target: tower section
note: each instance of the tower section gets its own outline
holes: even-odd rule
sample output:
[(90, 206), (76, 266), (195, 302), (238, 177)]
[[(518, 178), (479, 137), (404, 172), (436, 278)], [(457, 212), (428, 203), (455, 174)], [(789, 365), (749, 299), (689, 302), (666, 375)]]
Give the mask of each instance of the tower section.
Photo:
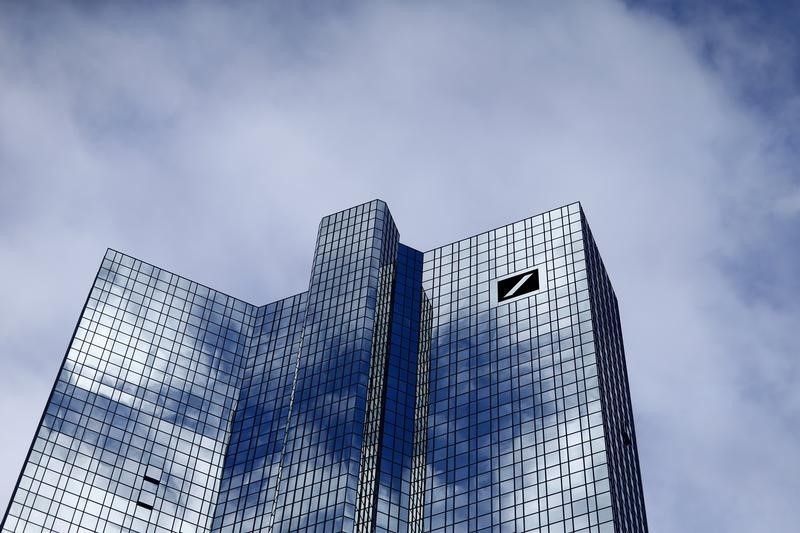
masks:
[[(273, 531), (351, 531), (355, 528), (356, 508), (360, 474), (374, 476), (374, 472), (361, 469), (362, 453), (368, 462), (372, 449), (364, 449), (365, 439), (372, 439), (366, 432), (374, 429), (367, 417), (371, 364), (380, 364), (386, 349), (389, 304), (398, 234), (386, 204), (378, 200), (325, 217), (321, 222), (315, 251), (300, 350), (280, 472)], [(369, 409), (380, 409), (373, 402)]]
[(221, 475), (254, 322), (254, 306), (111, 249), (105, 255), (70, 342), (3, 523), (2, 531), (209, 531), (217, 499)]
[(638, 470), (616, 304), (579, 204), (567, 205), (424, 253), (423, 286), (432, 306), (425, 456), (425, 476), (421, 530), (428, 532), (464, 531), (552, 531), (589, 532), (647, 531)]

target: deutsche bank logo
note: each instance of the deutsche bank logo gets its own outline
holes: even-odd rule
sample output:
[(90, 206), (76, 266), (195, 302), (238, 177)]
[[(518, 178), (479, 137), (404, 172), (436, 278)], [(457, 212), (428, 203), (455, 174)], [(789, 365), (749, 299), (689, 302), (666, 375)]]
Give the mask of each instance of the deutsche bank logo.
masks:
[(501, 303), (508, 300), (514, 299), (535, 293), (543, 288), (540, 283), (540, 268), (536, 268), (513, 274), (497, 281), (493, 293), (494, 299), (496, 303)]
[(498, 287), (498, 302), (527, 294), (536, 291), (540, 288), (539, 281), (539, 273), (538, 268), (530, 271), (524, 272), (502, 280), (497, 282)]

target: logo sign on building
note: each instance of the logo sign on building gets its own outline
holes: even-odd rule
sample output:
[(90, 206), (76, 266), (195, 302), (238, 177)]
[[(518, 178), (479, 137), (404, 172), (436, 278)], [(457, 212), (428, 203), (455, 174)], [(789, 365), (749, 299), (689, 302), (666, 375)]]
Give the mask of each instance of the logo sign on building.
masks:
[(492, 299), (494, 304), (499, 304), (504, 302), (531, 295), (543, 289), (543, 279), (540, 279), (540, 268), (535, 268), (515, 273), (495, 281), (492, 288)]

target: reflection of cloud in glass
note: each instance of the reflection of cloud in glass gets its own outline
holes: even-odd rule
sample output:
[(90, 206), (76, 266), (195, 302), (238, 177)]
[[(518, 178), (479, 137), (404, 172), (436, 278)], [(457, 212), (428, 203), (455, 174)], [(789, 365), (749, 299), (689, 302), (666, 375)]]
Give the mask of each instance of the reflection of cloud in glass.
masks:
[[(324, 218), (320, 226), (309, 291), (258, 308), (109, 250), (66, 359), (16, 499), (38, 491), (52, 500), (78, 498), (68, 509), (92, 509), (83, 527), (141, 529), (148, 522), (183, 531), (320, 530), (430, 531), (447, 527), (469, 531), (493, 528), (571, 530), (581, 523), (600, 530), (637, 523), (641, 492), (624, 501), (610, 499), (613, 482), (640, 492), (634, 447), (624, 447), (634, 439), (632, 428), (609, 420), (629, 420), (616, 314), (607, 280), (577, 203), (422, 254), (401, 244), (385, 203), (374, 201)], [(491, 297), (493, 280), (534, 266), (542, 273), (542, 290), (500, 303)], [(69, 522), (48, 514), (50, 504), (37, 495), (25, 521), (44, 518), (56, 529)], [(32, 488), (38, 464), (44, 469), (45, 484)], [(70, 461), (85, 468), (65, 470)], [(605, 335), (595, 335), (597, 323)]]
[(257, 529), (270, 524), (291, 391), (291, 382), (293, 378), (306, 304), (306, 294), (304, 293), (257, 309), (255, 313), (255, 324), (249, 344), (240, 393), (231, 431), (232, 435), (220, 481), (220, 495), (217, 501), (212, 529), (216, 530), (238, 522), (243, 529)]
[[(41, 473), (27, 473), (50, 483), (38, 486), (39, 500), (47, 493), (57, 507), (49, 526), (60, 530), (68, 517), (66, 502), (78, 509), (107, 505), (105, 513), (96, 512), (78, 520), (85, 528), (102, 529), (107, 524), (135, 528), (146, 518), (187, 532), (210, 522), (208, 501), (215, 500), (224, 447), (230, 433), (229, 420), (234, 410), (240, 375), (253, 307), (118, 253), (109, 250), (99, 272), (57, 382), (34, 445), (32, 464), (40, 463)], [(149, 468), (160, 478), (150, 483), (157, 490), (158, 503), (152, 511), (135, 503)], [(47, 509), (43, 499), (35, 511), (43, 514)], [(26, 492), (24, 483), (15, 497), (20, 498)], [(56, 487), (55, 492), (43, 489), (48, 486)]]
[[(578, 524), (613, 527), (602, 418), (599, 414), (599, 394), (583, 248), (583, 222), (577, 205), (541, 215), (426, 253), (425, 288), (432, 291), (433, 315), (428, 460), (430, 497), (426, 502), (427, 529), (455, 523), (466, 531), (512, 523), (517, 531), (546, 527), (570, 530)], [(535, 266), (543, 268), (547, 290), (520, 303), (489, 305), (490, 280)]]
[(292, 531), (304, 527), (329, 527), (348, 530), (354, 526), (370, 366), (375, 323), (380, 267), (394, 260), (398, 234), (385, 203), (375, 201), (324, 218), (320, 226), (308, 297), (308, 305), (292, 406), (280, 475), (280, 481), (274, 526), (276, 531)]

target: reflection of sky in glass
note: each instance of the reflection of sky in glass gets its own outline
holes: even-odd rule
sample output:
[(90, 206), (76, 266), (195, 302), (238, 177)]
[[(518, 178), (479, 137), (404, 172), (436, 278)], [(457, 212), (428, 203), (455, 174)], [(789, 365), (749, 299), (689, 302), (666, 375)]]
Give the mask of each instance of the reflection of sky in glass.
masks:
[[(9, 508), (3, 531), (215, 531), (533, 531), (568, 532), (647, 531), (616, 299), (577, 203), (426, 252), (402, 245), (386, 204), (375, 200), (322, 219), (308, 291), (258, 308), (114, 251), (107, 252), (84, 309)], [(494, 280), (538, 266), (542, 290), (497, 303)]]
[(408, 517), (413, 449), (414, 417), (420, 322), (422, 254), (401, 244), (398, 249), (397, 266), (393, 297), (393, 303), (385, 397), (383, 433), (381, 441), (380, 462), (377, 484), (377, 499), (375, 513), (376, 531), (396, 532), (408, 530)]
[[(482, 531), (502, 526), (510, 531), (530, 531), (548, 527), (550, 531), (614, 531), (596, 355), (586, 269), (583, 228), (579, 206), (574, 204), (425, 253), (423, 284), (433, 303), (433, 313), (424, 530)], [(544, 267), (546, 290), (530, 297), (493, 305), (489, 280), (534, 267)]]
[(391, 249), (391, 243), (396, 243), (396, 230), (385, 203), (376, 201), (324, 218), (321, 224), (314, 261), (292, 410), (282, 464), (279, 494), (274, 525), (276, 531), (321, 530), (348, 531), (354, 528), (360, 463), (374, 325), (376, 320), (380, 267), (394, 260), (396, 249)]
[(231, 439), (227, 450), (220, 486), (220, 495), (215, 510), (213, 531), (229, 528), (236, 531), (250, 531), (269, 526), (275, 494), (277, 478), (291, 394), (291, 386), (297, 359), (306, 304), (306, 294), (304, 293), (257, 309), (236, 412), (233, 422)]
[[(5, 527), (11, 529), (68, 531), (75, 524), (90, 530), (147, 529), (148, 522), (166, 530), (201, 531), (208, 529), (227, 440), (230, 434), (229, 421), (235, 409), (246, 345), (253, 323), (253, 307), (244, 303), (114, 251), (109, 251), (96, 278), (49, 402), (10, 509), (10, 517)], [(150, 509), (138, 503), (155, 504), (151, 491), (159, 503)]]

